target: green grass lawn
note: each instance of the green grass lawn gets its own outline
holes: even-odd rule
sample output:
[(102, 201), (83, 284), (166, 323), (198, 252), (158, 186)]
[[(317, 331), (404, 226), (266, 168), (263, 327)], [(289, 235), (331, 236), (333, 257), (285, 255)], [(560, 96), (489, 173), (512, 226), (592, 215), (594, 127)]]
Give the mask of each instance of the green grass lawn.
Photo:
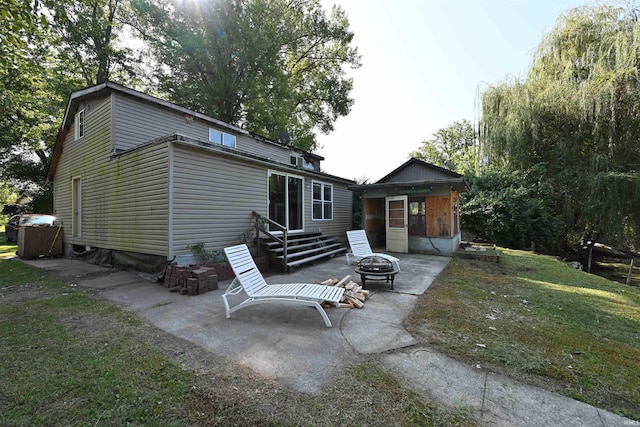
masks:
[[(28, 265), (4, 259), (15, 253), (15, 245), (0, 244), (0, 400), (0, 424), (4, 426), (39, 425), (268, 425), (473, 425), (468, 414), (448, 411), (412, 392), (378, 366), (375, 357), (348, 368), (320, 396), (300, 395), (231, 362), (185, 344), (169, 344), (157, 337), (167, 336), (113, 305)], [(569, 268), (553, 258), (519, 251), (501, 250), (501, 264), (454, 259), (424, 295), (406, 323), (413, 335), (453, 356), (635, 419), (640, 417), (640, 288), (619, 284)], [(205, 367), (191, 365), (180, 358), (190, 356), (206, 361)]]
[[(224, 426), (323, 426), (346, 425), (395, 426), (412, 425), (475, 425), (468, 413), (443, 409), (406, 388), (372, 359), (356, 365), (345, 367), (344, 372), (318, 396), (297, 393), (230, 361), (156, 329), (110, 303), (95, 298), (89, 292), (65, 283), (25, 264), (0, 258), (0, 420), (1, 426), (118, 426), (122, 425), (173, 426), (211, 425)], [(6, 254), (16, 250), (2, 245), (0, 252)]]
[(471, 260), (453, 259), (423, 297), (407, 323), (410, 331), (418, 337), (455, 357), (511, 376), (640, 421), (640, 288), (617, 283), (570, 268), (554, 258), (525, 252), (502, 249), (500, 264)]
[(17, 248), (17, 244), (14, 242), (9, 243), (5, 242), (4, 232), (0, 236), (0, 259), (4, 259), (15, 255), (16, 253)]

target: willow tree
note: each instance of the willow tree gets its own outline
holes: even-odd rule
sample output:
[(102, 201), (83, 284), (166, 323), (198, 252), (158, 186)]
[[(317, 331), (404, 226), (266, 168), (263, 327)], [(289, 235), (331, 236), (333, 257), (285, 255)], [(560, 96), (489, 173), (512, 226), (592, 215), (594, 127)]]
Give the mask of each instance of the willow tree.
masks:
[(314, 148), (316, 132), (330, 133), (336, 119), (349, 113), (353, 100), (350, 96), (353, 80), (346, 75), (346, 69), (360, 67), (360, 58), (355, 47), (351, 45), (353, 37), (346, 14), (336, 6), (328, 16), (318, 0), (205, 0), (197, 2), (174, 2), (167, 0), (133, 0), (132, 4), (138, 15), (138, 28), (151, 46), (159, 62), (155, 75), (160, 91), (174, 102), (274, 139), (284, 130), (288, 131), (297, 147), (307, 149)]
[(554, 28), (544, 36), (535, 53), (528, 74), (522, 79), (512, 78), (487, 89), (482, 95), (481, 141), (484, 158), (507, 171), (526, 170), (536, 165), (544, 171), (543, 178), (548, 180), (562, 197), (562, 208), (568, 233), (574, 232), (590, 238), (601, 238), (613, 242), (636, 241), (640, 232), (640, 51), (639, 9), (599, 5), (573, 9), (559, 17)]

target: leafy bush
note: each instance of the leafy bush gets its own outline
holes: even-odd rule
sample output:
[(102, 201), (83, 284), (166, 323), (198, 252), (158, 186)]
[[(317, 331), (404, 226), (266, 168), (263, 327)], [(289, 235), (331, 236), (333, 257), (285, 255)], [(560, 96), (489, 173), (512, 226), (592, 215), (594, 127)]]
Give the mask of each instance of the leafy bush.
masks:
[(495, 171), (489, 171), (479, 176), (469, 176), (465, 177), (470, 188), (470, 192), (461, 194), (461, 223), (463, 228), (475, 232), (477, 236), (502, 246), (518, 249), (529, 249), (533, 241), (539, 251), (550, 251), (555, 249), (561, 244), (563, 239), (561, 215), (557, 211), (557, 198), (549, 184), (539, 179), (542, 174), (536, 168), (523, 173), (519, 172), (510, 173)]

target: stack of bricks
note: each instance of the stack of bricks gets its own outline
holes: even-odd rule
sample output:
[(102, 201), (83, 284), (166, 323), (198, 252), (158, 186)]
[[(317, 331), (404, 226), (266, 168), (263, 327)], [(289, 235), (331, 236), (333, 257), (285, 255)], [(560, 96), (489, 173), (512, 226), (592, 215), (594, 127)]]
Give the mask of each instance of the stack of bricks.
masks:
[(167, 268), (164, 284), (168, 287), (170, 292), (179, 292), (184, 295), (195, 295), (202, 294), (206, 292), (218, 289), (218, 277), (213, 268), (198, 266), (191, 266), (185, 267), (172, 264)]

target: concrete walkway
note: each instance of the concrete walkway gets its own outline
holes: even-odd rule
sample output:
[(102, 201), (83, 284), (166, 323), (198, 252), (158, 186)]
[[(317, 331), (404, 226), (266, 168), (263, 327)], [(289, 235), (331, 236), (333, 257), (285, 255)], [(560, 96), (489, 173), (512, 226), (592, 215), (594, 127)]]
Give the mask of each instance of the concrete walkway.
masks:
[[(100, 267), (69, 259), (42, 259), (23, 262), (49, 271), (76, 285), (98, 290), (101, 296), (118, 304), (161, 329), (192, 342), (216, 355), (228, 357), (266, 376), (275, 378), (296, 390), (307, 393), (320, 393), (323, 386), (347, 366), (377, 353), (383, 365), (405, 381), (406, 385), (426, 397), (454, 408), (470, 411), (481, 424), (495, 426), (614, 426), (635, 425), (639, 423), (593, 407), (460, 362), (418, 344), (402, 326), (405, 318), (450, 259), (444, 257), (401, 254), (401, 272), (397, 275), (393, 292), (385, 282), (368, 282), (366, 287), (372, 291), (363, 309), (326, 309), (334, 328), (326, 328), (316, 309), (301, 306), (268, 304), (252, 306), (235, 313), (226, 320), (221, 296), (229, 282), (220, 283), (220, 290), (193, 297), (182, 296), (130, 273)], [(267, 276), (268, 283), (318, 282), (334, 277), (339, 279), (349, 274), (358, 283), (360, 279), (346, 263), (346, 257), (339, 257), (284, 275)]]

